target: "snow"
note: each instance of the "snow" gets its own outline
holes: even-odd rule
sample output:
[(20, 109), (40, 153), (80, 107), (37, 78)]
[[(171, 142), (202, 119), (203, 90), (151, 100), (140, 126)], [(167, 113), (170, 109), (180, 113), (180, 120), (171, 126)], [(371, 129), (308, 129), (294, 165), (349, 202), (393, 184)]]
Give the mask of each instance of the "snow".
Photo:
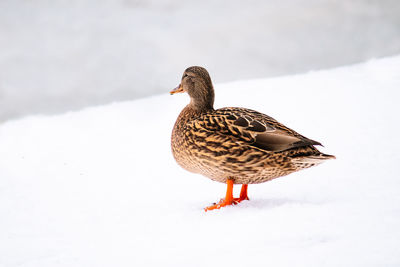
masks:
[(240, 0), (212, 0), (192, 1), (166, 0), (0, 0), (0, 121), (25, 115), (41, 113), (52, 114), (85, 107), (158, 94), (166, 91), (178, 73), (189, 65), (203, 65), (214, 74), (216, 82), (222, 82), (290, 74), (357, 63), (366, 60), (400, 53), (400, 2), (396, 0), (254, 0), (245, 3)]
[[(220, 84), (216, 84), (216, 107), (241, 106), (258, 110), (271, 116), (308, 137), (322, 142), (325, 146), (322, 150), (338, 157), (319, 166), (262, 184), (249, 186), (249, 200), (235, 206), (205, 213), (202, 208), (224, 196), (225, 185), (182, 170), (173, 160), (170, 150), (170, 133), (175, 119), (188, 100), (187, 95), (161, 95), (139, 100), (115, 103), (54, 116), (33, 116), (4, 123), (0, 128), (0, 266), (42, 266), (324, 266), (400, 266), (400, 201), (398, 125), (400, 76), (400, 55), (356, 65), (292, 76)], [(178, 84), (181, 73), (176, 73), (176, 84), (170, 84), (171, 89)], [(235, 195), (241, 187), (235, 186)]]

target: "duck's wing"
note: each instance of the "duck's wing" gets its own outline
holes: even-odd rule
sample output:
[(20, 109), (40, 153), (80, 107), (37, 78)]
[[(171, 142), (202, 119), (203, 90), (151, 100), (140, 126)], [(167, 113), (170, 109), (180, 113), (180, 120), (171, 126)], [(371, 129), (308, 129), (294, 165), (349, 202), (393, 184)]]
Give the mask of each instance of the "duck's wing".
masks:
[(267, 151), (276, 152), (287, 150), (292, 148), (317, 145), (322, 145), (318, 142), (307, 138), (288, 128), (274, 119), (266, 115), (253, 110), (242, 108), (222, 108), (203, 115), (201, 119), (197, 121), (196, 128), (200, 127), (202, 130), (215, 132), (215, 134), (231, 135), (251, 145)]

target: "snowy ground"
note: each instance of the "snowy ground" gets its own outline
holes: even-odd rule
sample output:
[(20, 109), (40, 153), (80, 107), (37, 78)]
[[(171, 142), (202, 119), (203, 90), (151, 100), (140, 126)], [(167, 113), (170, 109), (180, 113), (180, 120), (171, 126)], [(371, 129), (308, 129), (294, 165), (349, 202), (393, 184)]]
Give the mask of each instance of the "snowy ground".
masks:
[(244, 2), (240, 0), (205, 0), (199, 1), (159, 0), (0, 0), (0, 121), (24, 115), (42, 113), (51, 114), (84, 107), (157, 94), (166, 91), (178, 73), (190, 65), (203, 65), (215, 74), (215, 81), (220, 82), (290, 74), (357, 63), (366, 60), (400, 53), (400, 0), (253, 0)]
[[(166, 94), (145, 99), (90, 108), (57, 116), (36, 116), (8, 122), (0, 126), (0, 266), (46, 267), (63, 266), (359, 266), (400, 266), (400, 185), (398, 167), (400, 160), (398, 134), (400, 109), (398, 105), (400, 82), (400, 56), (368, 62), (364, 64), (294, 76), (247, 81), (216, 85), (216, 106), (242, 106), (258, 110), (274, 117), (303, 134), (324, 144), (323, 151), (336, 155), (337, 160), (263, 184), (249, 186), (250, 200), (237, 206), (205, 213), (202, 208), (224, 196), (226, 186), (180, 169), (171, 156), (169, 145), (170, 131), (179, 112), (189, 100), (185, 95), (170, 96)], [(171, 88), (178, 83), (181, 73), (176, 73), (176, 84), (171, 84)]]

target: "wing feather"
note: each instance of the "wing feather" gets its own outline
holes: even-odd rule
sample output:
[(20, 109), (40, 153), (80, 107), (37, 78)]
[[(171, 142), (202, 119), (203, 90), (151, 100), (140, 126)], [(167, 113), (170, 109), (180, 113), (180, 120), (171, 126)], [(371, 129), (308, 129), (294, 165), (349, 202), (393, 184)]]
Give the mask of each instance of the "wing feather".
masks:
[(207, 114), (203, 115), (201, 126), (204, 130), (217, 132), (219, 134), (236, 136), (240, 140), (247, 142), (248, 144), (268, 151), (275, 152), (283, 151), (293, 148), (307, 146), (322, 145), (318, 142), (307, 138), (288, 128), (274, 119), (266, 115), (253, 110), (241, 108), (224, 108), (213, 111)]

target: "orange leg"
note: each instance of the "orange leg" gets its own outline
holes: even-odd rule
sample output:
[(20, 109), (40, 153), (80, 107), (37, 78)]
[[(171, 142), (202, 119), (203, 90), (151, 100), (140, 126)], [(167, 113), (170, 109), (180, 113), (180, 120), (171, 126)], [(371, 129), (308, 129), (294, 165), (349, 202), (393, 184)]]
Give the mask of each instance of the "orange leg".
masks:
[(227, 188), (226, 195), (225, 199), (223, 199), (218, 203), (211, 206), (205, 208), (205, 211), (217, 209), (224, 207), (228, 205), (237, 204), (234, 200), (233, 197), (233, 180), (227, 180)]
[(235, 200), (238, 204), (239, 203), (244, 200), (249, 200), (247, 193), (248, 184), (247, 186), (247, 184), (243, 184), (241, 188), (240, 197), (238, 198), (234, 198), (234, 202)]

